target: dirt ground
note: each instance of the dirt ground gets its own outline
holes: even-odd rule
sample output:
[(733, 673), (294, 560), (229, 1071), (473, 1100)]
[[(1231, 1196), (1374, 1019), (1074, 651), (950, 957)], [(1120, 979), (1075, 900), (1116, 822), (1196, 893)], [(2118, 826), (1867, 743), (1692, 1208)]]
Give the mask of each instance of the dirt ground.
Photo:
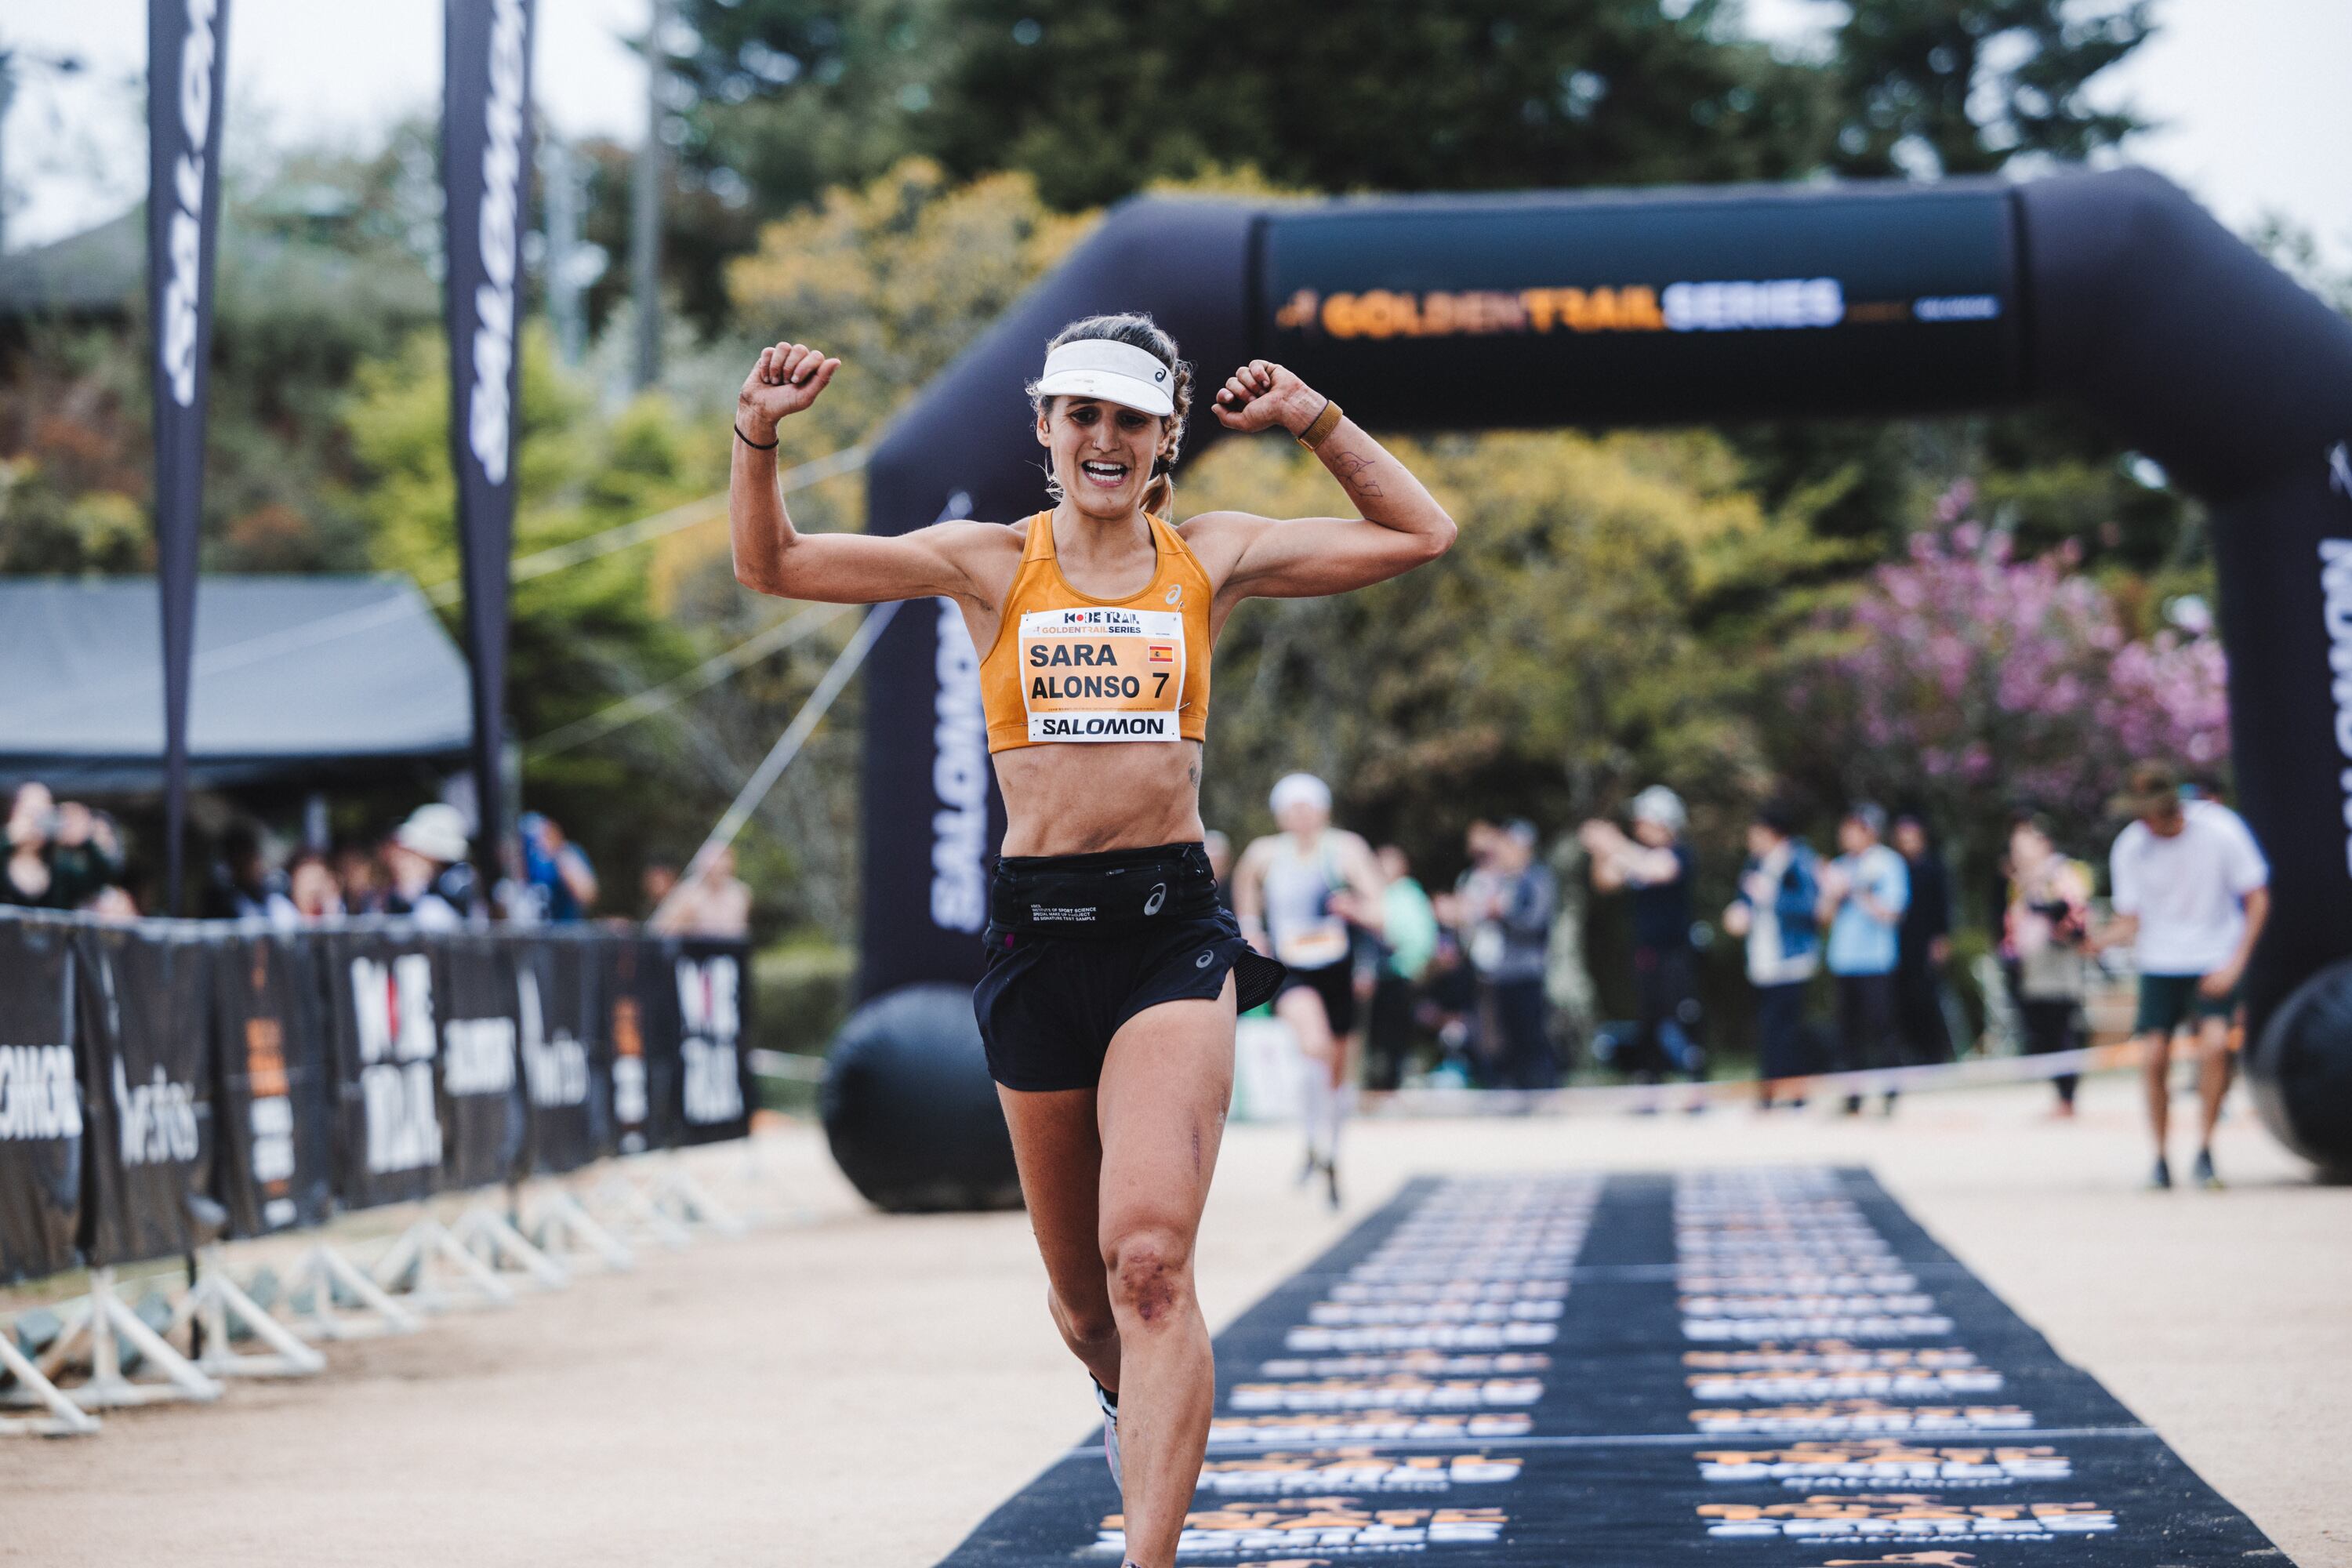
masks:
[[(415, 1337), (333, 1347), (326, 1373), (299, 1383), (239, 1384), (218, 1405), (117, 1412), (88, 1440), (0, 1442), (0, 1563), (289, 1565), (777, 1563), (801, 1568), (923, 1568), (1089, 1426), (1090, 1399), (1042, 1312), (1043, 1278), (1021, 1215), (891, 1219), (866, 1210), (835, 1173), (814, 1129), (794, 1127), (699, 1161), (712, 1184), (767, 1209), (771, 1221), (740, 1240), (713, 1240), (505, 1310), (446, 1317)], [(1637, 1169), (1806, 1161), (1867, 1164), (1939, 1239), (2165, 1437), (2304, 1568), (2352, 1568), (2352, 1189), (2317, 1186), (2238, 1103), (2216, 1146), (2230, 1191), (2140, 1192), (2146, 1153), (2132, 1080), (2110, 1078), (2086, 1085), (2082, 1119), (2055, 1124), (2038, 1086), (1914, 1097), (1894, 1121), (1712, 1114), (1360, 1123), (1349, 1133), (1349, 1207), (1336, 1215), (1293, 1185), (1296, 1140), (1286, 1128), (1234, 1128), (1221, 1162), (1200, 1256), (1202, 1289), (1213, 1321), (1225, 1321), (1416, 1173), (1508, 1169)]]

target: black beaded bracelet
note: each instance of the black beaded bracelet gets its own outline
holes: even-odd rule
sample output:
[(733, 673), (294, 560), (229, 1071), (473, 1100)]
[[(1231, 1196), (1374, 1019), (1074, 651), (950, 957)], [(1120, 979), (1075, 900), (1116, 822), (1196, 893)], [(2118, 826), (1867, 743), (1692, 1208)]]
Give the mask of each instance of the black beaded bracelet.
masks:
[(780, 444), (780, 439), (764, 444), (754, 441), (743, 433), (739, 424), (734, 426), (735, 435), (746, 445), (757, 450), (774, 450)]

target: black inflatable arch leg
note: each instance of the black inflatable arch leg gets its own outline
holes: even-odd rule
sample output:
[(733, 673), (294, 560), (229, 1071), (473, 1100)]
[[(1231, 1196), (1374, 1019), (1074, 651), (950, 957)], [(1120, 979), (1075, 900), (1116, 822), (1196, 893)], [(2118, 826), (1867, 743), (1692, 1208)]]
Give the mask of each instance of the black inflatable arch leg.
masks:
[(1011, 1142), (987, 1068), (969, 988), (936, 983), (902, 987), (867, 1001), (848, 1018), (831, 1048), (818, 1101), (833, 1158), (861, 1194), (884, 1211), (908, 1213), (1019, 1207), (1022, 1199)]
[(2340, 1181), (2352, 1181), (2352, 959), (2325, 968), (2304, 983), (2269, 1019), (2250, 1056), (2247, 1073), (2255, 1103), (2266, 1125), (2284, 1143)]

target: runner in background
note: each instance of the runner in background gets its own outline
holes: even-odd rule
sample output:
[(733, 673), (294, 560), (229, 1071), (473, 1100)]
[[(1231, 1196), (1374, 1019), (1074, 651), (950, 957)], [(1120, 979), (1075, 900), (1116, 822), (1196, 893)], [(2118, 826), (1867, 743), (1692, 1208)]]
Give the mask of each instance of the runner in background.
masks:
[(1234, 871), (1234, 906), (1244, 933), (1255, 945), (1286, 966), (1289, 973), (1275, 1004), (1276, 1016), (1291, 1028), (1302, 1054), (1302, 1113), (1307, 1147), (1301, 1183), (1321, 1173), (1332, 1207), (1341, 1202), (1336, 1161), (1352, 1076), (1346, 1045), (1357, 1024), (1353, 927), (1379, 936), (1382, 923), (1382, 873), (1365, 839), (1331, 826), (1331, 795), (1328, 785), (1311, 774), (1297, 772), (1279, 779), (1270, 795), (1270, 807), (1282, 832), (1253, 841), (1244, 851)]
[(1423, 981), (1433, 965), (1440, 936), (1431, 897), (1411, 872), (1406, 852), (1393, 844), (1380, 847), (1375, 855), (1385, 882), (1381, 897), (1381, 957), (1368, 1011), (1364, 1080), (1370, 1090), (1393, 1090), (1402, 1082), (1416, 1026), (1415, 1016)]
[[(2010, 836), (2010, 870), (2000, 945), (2001, 958), (2010, 965), (2028, 1054), (2049, 1054), (2074, 1048), (2079, 1042), (2078, 1022), (2086, 991), (2088, 965), (2084, 951), (2089, 931), (2092, 877), (2088, 868), (2056, 852), (2049, 823), (2030, 814), (2015, 819)], [(2068, 1074), (2054, 1079), (2059, 1119), (2074, 1117), (2077, 1077)]]
[(2173, 1184), (2167, 1152), (2172, 1037), (2184, 1022), (2195, 1031), (2201, 1114), (2195, 1180), (2210, 1189), (2220, 1187), (2210, 1146), (2231, 1076), (2228, 1037), (2245, 967), (2268, 917), (2268, 865), (2244, 822), (2226, 807), (2208, 800), (2183, 801), (2179, 777), (2168, 764), (2143, 762), (2129, 772), (2126, 789), (2110, 802), (2114, 812), (2135, 818), (2116, 837), (2109, 858), (2115, 919), (2095, 937), (2097, 951), (2130, 944), (2140, 976), (2134, 1032), (2142, 1048), (2147, 1108), (2157, 1152), (2149, 1185), (2161, 1190)]
[(1694, 920), (1691, 888), (1696, 859), (1684, 839), (1687, 816), (1682, 799), (1665, 785), (1653, 785), (1636, 795), (1628, 810), (1633, 831), (1630, 838), (1606, 819), (1587, 822), (1579, 834), (1591, 858), (1592, 887), (1602, 894), (1629, 889), (1633, 942), (1633, 960), (1638, 1011), (1637, 1032), (1625, 1065), (1637, 1079), (1654, 1083), (1677, 1069), (1697, 1083), (1705, 1078), (1704, 1052), (1697, 1040), (1699, 1016), (1691, 935)]

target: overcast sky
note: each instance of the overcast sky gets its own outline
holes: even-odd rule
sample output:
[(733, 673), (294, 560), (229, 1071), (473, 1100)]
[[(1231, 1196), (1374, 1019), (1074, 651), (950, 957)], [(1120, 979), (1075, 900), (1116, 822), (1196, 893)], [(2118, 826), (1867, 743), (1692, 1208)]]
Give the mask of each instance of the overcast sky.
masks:
[[(2317, 233), (2337, 267), (2352, 266), (2352, 0), (2158, 0), (2164, 32), (2097, 85), (2103, 97), (2129, 100), (2162, 128), (2137, 140), (2132, 155), (2179, 180), (2238, 229), (2273, 211)], [(143, 0), (80, 0), (0, 20), (0, 46), (81, 56), (88, 68), (70, 83), (37, 68), (27, 71), (4, 130), (8, 184), (21, 199), (7, 216), (7, 248), (44, 242), (114, 215), (136, 197), (145, 164), (136, 79), (143, 68)], [(233, 0), (229, 64), (232, 135), (337, 136), (362, 144), (374, 128), (401, 114), (433, 110), (440, 76), (439, 0)], [(643, 70), (623, 39), (643, 29), (648, 0), (540, 0), (537, 96), (560, 132), (637, 140), (645, 121)], [(1834, 0), (1748, 0), (1753, 25), (1769, 37), (1798, 40), (1841, 10)]]

